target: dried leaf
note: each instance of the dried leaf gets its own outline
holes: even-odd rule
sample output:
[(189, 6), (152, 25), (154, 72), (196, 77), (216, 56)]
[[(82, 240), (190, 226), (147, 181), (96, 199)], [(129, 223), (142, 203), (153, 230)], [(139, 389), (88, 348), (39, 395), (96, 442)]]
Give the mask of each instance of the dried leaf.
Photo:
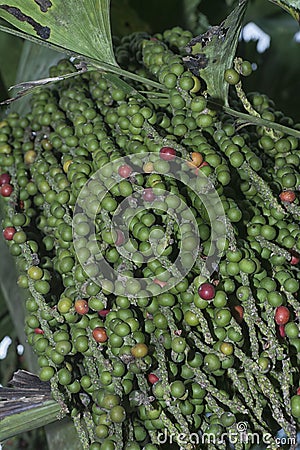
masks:
[(76, 76), (87, 71), (87, 67), (84, 63), (78, 71), (69, 73), (62, 76), (53, 77), (49, 77), (37, 80), (22, 82), (10, 87), (9, 90), (14, 89), (19, 89), (15, 96), (7, 99), (1, 102), (0, 101), (0, 105), (7, 105), (19, 99), (28, 94), (32, 93), (36, 88), (59, 81), (72, 77)]

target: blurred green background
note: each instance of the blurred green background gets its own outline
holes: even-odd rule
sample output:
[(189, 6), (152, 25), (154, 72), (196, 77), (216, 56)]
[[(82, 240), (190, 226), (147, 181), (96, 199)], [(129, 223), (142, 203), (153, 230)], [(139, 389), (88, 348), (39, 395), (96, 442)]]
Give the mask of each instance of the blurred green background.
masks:
[[(245, 80), (245, 88), (246, 92), (255, 91), (268, 94), (285, 114), (300, 122), (300, 114), (298, 96), (300, 89), (300, 57), (300, 32), (298, 43), (294, 37), (299, 30), (297, 22), (287, 13), (267, 0), (249, 0), (249, 5), (245, 19), (245, 24), (252, 22), (270, 37), (270, 46), (262, 53), (257, 52), (257, 41), (253, 40), (249, 42), (241, 41), (238, 50), (238, 55), (256, 64), (257, 69), (250, 78)], [(232, 0), (159, 0), (144, 1), (136, 0), (112, 0), (112, 27), (113, 35), (120, 36), (136, 31), (146, 31), (150, 33), (160, 32), (167, 28), (178, 26), (189, 29), (196, 35), (205, 31), (209, 25), (218, 25), (227, 15), (238, 1)], [(47, 76), (48, 68), (63, 56), (51, 50), (32, 44), (25, 43), (22, 39), (0, 32), (0, 100), (8, 99), (10, 86), (17, 82), (36, 79)], [(0, 279), (0, 343), (7, 334), (11, 337), (12, 341), (5, 359), (0, 359), (0, 384), (6, 384), (17, 368), (32, 368), (34, 364), (28, 348), (25, 353), (25, 357), (16, 354), (24, 321), (22, 306), (17, 304), (19, 295), (16, 291), (16, 275), (11, 262), (11, 278)], [(9, 446), (4, 448), (16, 449), (25, 448), (29, 449), (47, 448), (44, 435), (39, 431), (11, 441)], [(1, 245), (0, 273), (4, 273), (2, 269), (7, 263), (4, 247)], [(23, 100), (15, 103), (11, 108), (21, 111), (24, 104)], [(7, 108), (1, 106), (0, 115), (5, 115)], [(13, 308), (14, 314), (8, 314)], [(50, 440), (48, 431), (48, 449)], [(57, 429), (51, 432), (57, 434)]]

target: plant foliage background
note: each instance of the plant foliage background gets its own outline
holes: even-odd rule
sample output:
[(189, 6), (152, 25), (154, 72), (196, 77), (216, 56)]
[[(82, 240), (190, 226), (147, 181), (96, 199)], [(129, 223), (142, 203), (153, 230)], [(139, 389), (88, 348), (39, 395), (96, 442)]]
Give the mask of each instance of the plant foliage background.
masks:
[[(271, 37), (270, 47), (262, 53), (257, 53), (257, 41), (240, 42), (237, 54), (256, 64), (258, 68), (251, 77), (244, 82), (246, 91), (257, 91), (265, 93), (275, 101), (277, 107), (300, 122), (300, 111), (298, 101), (298, 93), (300, 89), (300, 60), (299, 56), (300, 46), (300, 36), (299, 25), (289, 14), (266, 0), (250, 0), (245, 19), (245, 23), (253, 22)], [(196, 35), (205, 31), (209, 25), (216, 25), (226, 18), (237, 2), (233, 0), (155, 0), (148, 2), (142, 2), (138, 0), (112, 0), (111, 12), (112, 36), (122, 36), (135, 31), (144, 31), (155, 33), (174, 26), (179, 26), (189, 29)], [(6, 385), (16, 368), (34, 369), (34, 360), (29, 349), (25, 348), (25, 356), (18, 355), (16, 350), (19, 343), (24, 344), (22, 303), (16, 284), (17, 275), (2, 240), (0, 247), (1, 258), (0, 262), (2, 278), (0, 282), (0, 343), (5, 336), (9, 336), (12, 340), (5, 359), (0, 359), (0, 384)], [(47, 76), (48, 68), (63, 56), (62, 54), (31, 43), (25, 42), (19, 38), (0, 31), (0, 101), (9, 97), (9, 87), (18, 82), (39, 78)], [(60, 444), (59, 437), (66, 442), (65, 433), (73, 431), (61, 426), (60, 434), (56, 424), (48, 427), (46, 436), (39, 430), (12, 440), (6, 448), (15, 449), (25, 448), (33, 450), (39, 448), (67, 448)], [(20, 111), (26, 104), (26, 99), (17, 102), (11, 107)], [(1, 108), (0, 116), (5, 114), (5, 108)], [(77, 447), (74, 442), (73, 450)], [(70, 435), (66, 440), (70, 442)], [(297, 31), (299, 38), (297, 43)]]

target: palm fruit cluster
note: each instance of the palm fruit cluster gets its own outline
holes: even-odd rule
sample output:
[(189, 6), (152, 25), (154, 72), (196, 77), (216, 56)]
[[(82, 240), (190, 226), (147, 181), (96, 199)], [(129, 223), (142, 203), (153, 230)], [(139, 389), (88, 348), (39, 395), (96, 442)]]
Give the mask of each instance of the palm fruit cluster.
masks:
[[(231, 84), (230, 104), (237, 111), (252, 110), (262, 118), (281, 124), (286, 132), (259, 125), (242, 126), (222, 109), (215, 110), (206, 94), (204, 81), (189, 70), (183, 60), (186, 46), (192, 37), (190, 32), (175, 28), (152, 37), (140, 32), (126, 37), (116, 44), (116, 56), (121, 66), (150, 82), (122, 81), (97, 71), (66, 79), (49, 88), (42, 88), (32, 95), (30, 112), (25, 117), (10, 112), (0, 124), (0, 189), (3, 217), (3, 233), (19, 271), (18, 285), (26, 290), (26, 334), (38, 358), (41, 380), (50, 382), (53, 396), (72, 417), (84, 449), (94, 450), (219, 449), (231, 448), (230, 435), (238, 436), (233, 443), (236, 450), (250, 448), (252, 443), (242, 438), (247, 432), (269, 437), (268, 448), (285, 448), (276, 439), (277, 431), (284, 430), (291, 448), (295, 448), (300, 416), (299, 361), (300, 348), (299, 325), (300, 232), (298, 124), (278, 110), (270, 99), (259, 93), (241, 94), (240, 78), (251, 73), (251, 65), (245, 61), (225, 72), (225, 80)], [(75, 70), (69, 61), (63, 60), (49, 70), (52, 77)], [(214, 205), (204, 203), (213, 190), (220, 202), (216, 213)], [(103, 275), (104, 261), (118, 276), (113, 280)], [(110, 226), (118, 208), (127, 201), (115, 224)], [(213, 239), (212, 234), (216, 227), (222, 231)]]

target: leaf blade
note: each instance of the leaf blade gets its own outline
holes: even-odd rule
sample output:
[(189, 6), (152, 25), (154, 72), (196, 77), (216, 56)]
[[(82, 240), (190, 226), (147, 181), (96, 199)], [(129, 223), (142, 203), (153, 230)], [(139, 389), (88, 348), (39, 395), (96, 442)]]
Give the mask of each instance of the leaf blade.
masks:
[(300, 23), (300, 0), (269, 0), (273, 3), (282, 8), (290, 14), (291, 14), (293, 18), (297, 20), (298, 23)]
[(58, 416), (61, 411), (61, 407), (56, 401), (52, 400), (48, 400), (40, 405), (17, 414), (8, 415), (0, 421), (1, 428), (0, 435), (0, 442), (11, 438), (21, 433), (37, 428), (44, 426), (50, 423), (58, 420)]
[[(29, 35), (35, 37), (41, 41), (46, 41), (57, 46), (62, 47), (72, 52), (93, 58), (113, 65), (117, 65), (114, 56), (112, 44), (110, 25), (110, 0), (68, 0), (67, 2), (62, 0), (54, 0), (50, 1), (42, 0), (7, 0), (5, 3), (0, 1), (0, 16), (14, 26)], [(43, 5), (43, 10), (41, 10), (41, 5)]]
[(58, 420), (66, 415), (67, 411), (66, 407), (53, 400), (51, 394), (50, 383), (41, 381), (36, 375), (24, 370), (19, 370), (14, 373), (12, 380), (9, 383), (12, 387), (0, 387), (0, 442), (9, 439), (21, 433), (29, 431), (33, 429), (38, 428)]
[(228, 95), (229, 85), (224, 80), (224, 73), (226, 69), (232, 66), (233, 60), (235, 55), (243, 19), (246, 9), (248, 0), (240, 0), (239, 4), (223, 22), (218, 26), (210, 27), (207, 32), (195, 38), (188, 44), (187, 49), (192, 55), (184, 58), (186, 64), (196, 76), (198, 69), (201, 77), (206, 82), (208, 94), (220, 102), (228, 106)]

